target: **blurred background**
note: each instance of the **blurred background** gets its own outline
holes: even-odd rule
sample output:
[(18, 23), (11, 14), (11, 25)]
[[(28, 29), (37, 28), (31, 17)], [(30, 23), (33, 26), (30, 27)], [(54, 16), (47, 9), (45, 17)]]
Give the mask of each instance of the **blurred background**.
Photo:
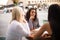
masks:
[[(39, 23), (41, 26), (45, 23), (47, 22), (48, 12), (48, 7), (52, 4), (56, 4), (56, 3), (60, 5), (60, 0), (19, 0), (18, 3), (19, 3), (18, 6), (22, 8), (24, 11), (26, 15), (27, 10), (31, 8), (32, 8), (32, 7), (37, 9), (37, 13), (39, 21)], [(6, 36), (7, 28), (10, 22), (11, 18), (11, 13), (14, 6), (15, 6), (12, 0), (0, 0), (0, 40), (4, 40)]]

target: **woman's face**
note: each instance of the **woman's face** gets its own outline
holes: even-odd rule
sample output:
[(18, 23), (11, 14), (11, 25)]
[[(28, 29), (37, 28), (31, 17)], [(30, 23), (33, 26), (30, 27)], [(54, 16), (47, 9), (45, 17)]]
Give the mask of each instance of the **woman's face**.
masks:
[(20, 15), (20, 19), (24, 19), (24, 14), (23, 11)]
[(31, 10), (30, 12), (30, 16), (34, 16), (35, 18), (36, 12), (35, 10)]

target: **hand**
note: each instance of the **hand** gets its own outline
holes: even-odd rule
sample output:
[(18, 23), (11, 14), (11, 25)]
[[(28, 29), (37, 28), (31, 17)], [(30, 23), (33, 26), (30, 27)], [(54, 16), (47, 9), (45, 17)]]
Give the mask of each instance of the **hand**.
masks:
[(26, 23), (27, 22), (24, 18), (23, 21), (24, 22)]
[(30, 18), (31, 20), (34, 19), (34, 16), (31, 16)]
[(43, 38), (51, 38), (51, 35), (47, 34), (42, 35)]
[(33, 40), (33, 36), (31, 35), (28, 36), (30, 37), (25, 37), (29, 40)]
[(36, 31), (35, 30), (31, 30), (31, 35), (37, 34), (36, 33)]

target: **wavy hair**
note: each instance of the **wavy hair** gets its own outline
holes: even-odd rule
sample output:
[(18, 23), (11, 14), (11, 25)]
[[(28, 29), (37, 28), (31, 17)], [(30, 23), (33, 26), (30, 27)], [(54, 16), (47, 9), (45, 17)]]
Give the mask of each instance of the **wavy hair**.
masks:
[(35, 15), (36, 13), (34, 20), (34, 22), (37, 18), (37, 12), (35, 8), (30, 8), (27, 12), (25, 17), (27, 21), (29, 21), (30, 15), (31, 10), (35, 10)]

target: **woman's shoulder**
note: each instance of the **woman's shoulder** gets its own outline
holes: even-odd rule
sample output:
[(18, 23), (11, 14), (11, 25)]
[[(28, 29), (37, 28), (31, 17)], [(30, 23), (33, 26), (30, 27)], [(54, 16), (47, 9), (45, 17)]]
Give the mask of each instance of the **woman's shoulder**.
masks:
[(11, 25), (16, 25), (14, 26), (19, 25), (21, 24), (17, 21), (15, 20), (14, 20), (11, 22)]

